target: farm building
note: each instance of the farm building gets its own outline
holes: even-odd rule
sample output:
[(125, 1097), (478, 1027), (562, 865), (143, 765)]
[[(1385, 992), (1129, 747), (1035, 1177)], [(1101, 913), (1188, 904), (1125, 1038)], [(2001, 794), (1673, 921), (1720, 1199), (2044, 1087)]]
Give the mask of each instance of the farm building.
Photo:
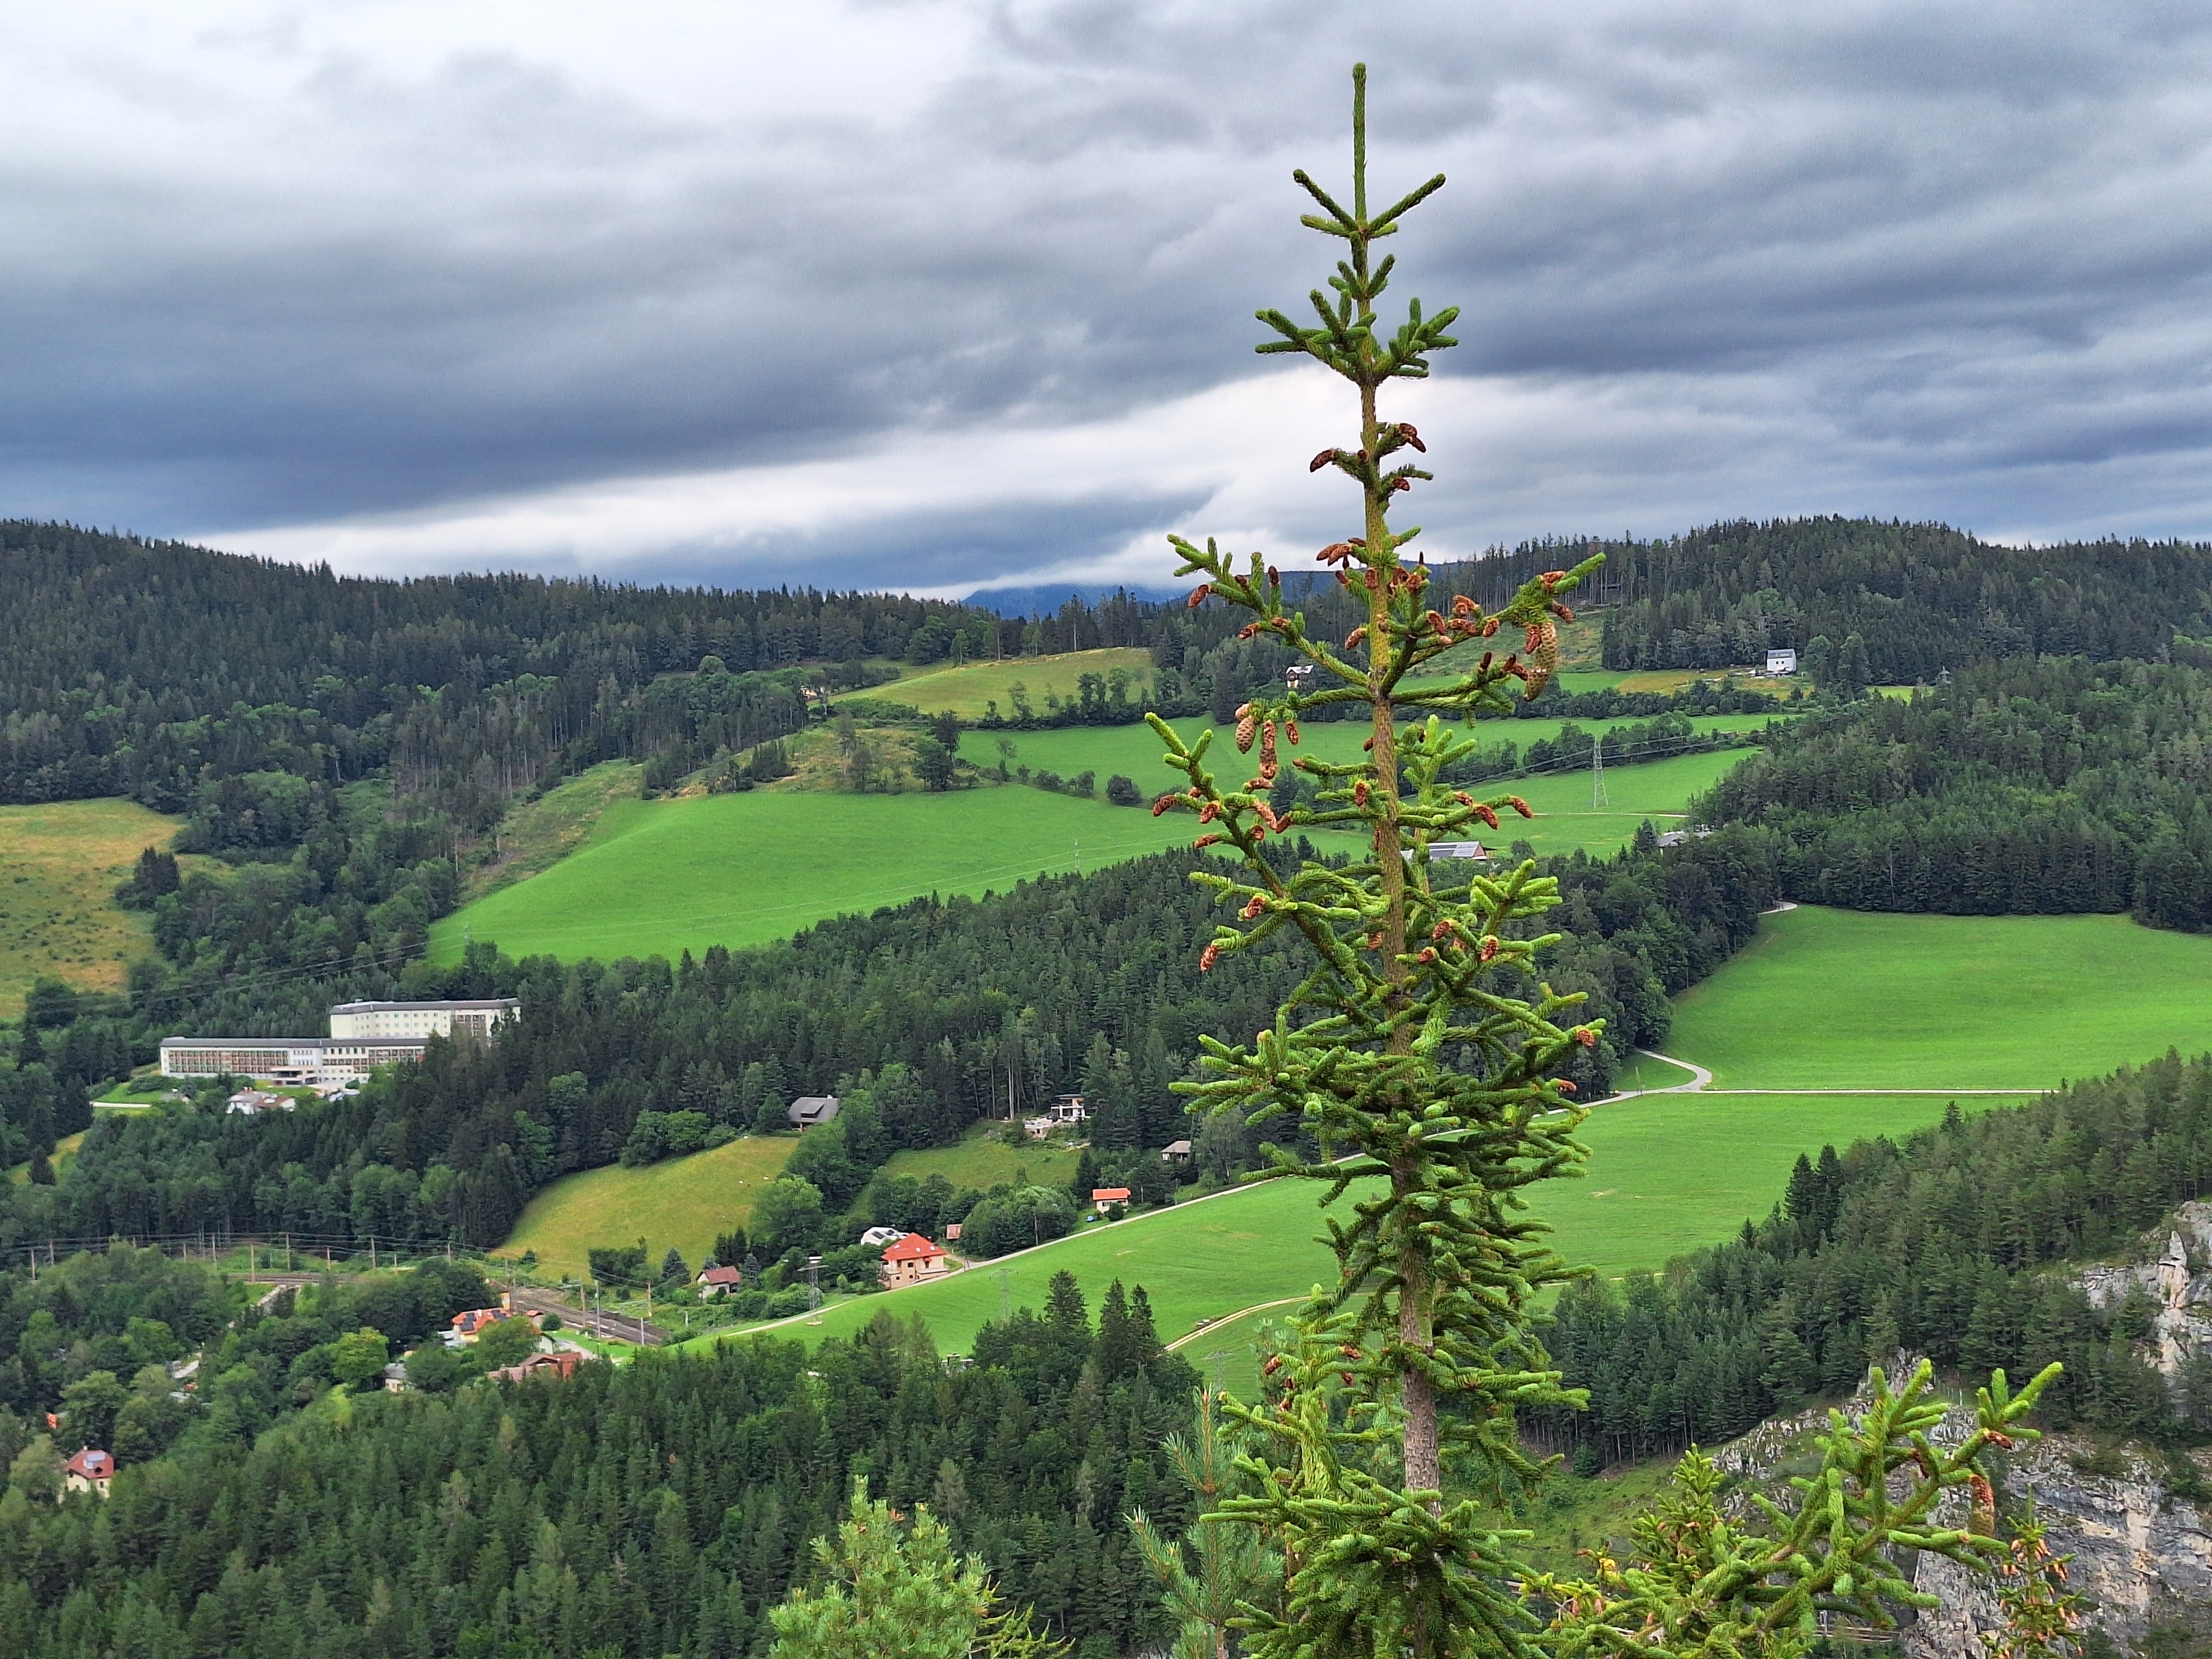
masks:
[(1164, 1163), (1179, 1164), (1188, 1163), (1192, 1156), (1192, 1143), (1187, 1139), (1171, 1142), (1163, 1148), (1160, 1156)]
[(102, 1498), (106, 1497), (115, 1468), (113, 1457), (106, 1450), (85, 1448), (69, 1458), (64, 1467), (65, 1486), (73, 1492), (89, 1491)]
[(896, 1242), (905, 1236), (906, 1229), (886, 1226), (876, 1226), (865, 1230), (859, 1242), (863, 1245), (878, 1249)]
[(265, 1111), (295, 1109), (296, 1103), (291, 1097), (251, 1089), (233, 1093), (226, 1100), (226, 1113), (231, 1115), (254, 1115)]
[(514, 1366), (493, 1370), (486, 1375), (491, 1378), (518, 1382), (543, 1373), (562, 1380), (572, 1376), (585, 1356), (580, 1350), (565, 1348), (555, 1352), (532, 1354)]
[(1765, 672), (1771, 676), (1792, 675), (1797, 671), (1797, 654), (1794, 648), (1769, 649), (1766, 654)]
[(735, 1267), (716, 1265), (706, 1267), (700, 1272), (696, 1281), (702, 1296), (717, 1297), (742, 1288), (744, 1281), (742, 1270)]
[(1131, 1200), (1131, 1189), (1122, 1187), (1093, 1188), (1091, 1199), (1097, 1214), (1104, 1215), (1114, 1205), (1126, 1206)]
[(950, 1270), (945, 1249), (922, 1235), (909, 1232), (883, 1251), (883, 1282), (887, 1285), (906, 1285), (944, 1275)]
[(832, 1121), (838, 1115), (841, 1102), (836, 1096), (804, 1097), (795, 1099), (787, 1109), (787, 1116), (792, 1124), (802, 1132), (809, 1127)]

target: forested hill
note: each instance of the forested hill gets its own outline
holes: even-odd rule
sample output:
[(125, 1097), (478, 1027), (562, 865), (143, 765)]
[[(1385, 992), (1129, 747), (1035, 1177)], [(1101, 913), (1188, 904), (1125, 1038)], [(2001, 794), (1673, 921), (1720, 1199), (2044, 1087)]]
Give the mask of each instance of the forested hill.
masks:
[(1783, 836), (1782, 887), (1790, 898), (1864, 909), (1979, 915), (2131, 911), (2144, 924), (2188, 930), (2212, 927), (2212, 649), (2177, 640), (2166, 662), (2012, 659), (1981, 663), (1908, 700), (1869, 697), (1826, 709), (1771, 736), (1767, 746), (1715, 787), (1698, 810), (1712, 822), (1763, 825)]
[[(1656, 542), (1593, 543), (1608, 555), (1600, 594), (1609, 605), (1604, 662), (1612, 668), (1716, 668), (1756, 660), (1769, 647), (1798, 648), (1816, 678), (1855, 675), (1861, 684), (1915, 684), (1984, 657), (2085, 654), (2098, 659), (2156, 657), (2174, 633), (2212, 632), (2212, 545), (2117, 540), (2021, 549), (1995, 545), (1942, 526), (1831, 518), (1723, 524)], [(1508, 578), (1571, 561), (1563, 545), (1519, 549), (1496, 568), (1501, 592)]]

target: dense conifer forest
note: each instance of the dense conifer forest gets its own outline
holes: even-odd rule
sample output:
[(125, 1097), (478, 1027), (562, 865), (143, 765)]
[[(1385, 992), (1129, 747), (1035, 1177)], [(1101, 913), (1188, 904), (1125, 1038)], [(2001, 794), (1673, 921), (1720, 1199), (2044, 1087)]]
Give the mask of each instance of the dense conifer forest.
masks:
[(1862, 698), (1772, 735), (1765, 749), (1720, 782), (1703, 805), (1711, 822), (1761, 824), (1784, 836), (1782, 887), (1790, 898), (1856, 908), (1979, 915), (2130, 911), (2146, 925), (2188, 929), (2212, 927), (2212, 648), (2175, 641), (2162, 662), (2010, 658), (1974, 664), (1911, 699)]
[[(120, 1366), (151, 1355), (113, 1413), (158, 1433), (171, 1455), (127, 1468), (110, 1499), (53, 1503), (60, 1458), (21, 1414), (0, 1411), (0, 1449), (13, 1474), (0, 1505), (0, 1629), (22, 1659), (103, 1653), (349, 1659), (373, 1655), (488, 1654), (518, 1659), (732, 1659), (767, 1649), (767, 1609), (817, 1571), (805, 1546), (838, 1516), (856, 1477), (903, 1511), (924, 1502), (1042, 1624), (1095, 1659), (1130, 1653), (1162, 1635), (1162, 1615), (1121, 1516), (1139, 1508), (1172, 1528), (1191, 1518), (1164, 1443), (1189, 1419), (1198, 1374), (1160, 1346), (1141, 1290), (1108, 1285), (1094, 1316), (1066, 1274), (1054, 1281), (1046, 1307), (989, 1325), (958, 1363), (938, 1354), (925, 1331), (881, 1316), (851, 1341), (734, 1343), (704, 1357), (646, 1354), (624, 1365), (586, 1364), (571, 1378), (398, 1394), (326, 1390), (363, 1327), (380, 1337), (421, 1333), (467, 1289), (437, 1268), (286, 1294), (267, 1315), (243, 1311), (210, 1344), (193, 1404), (172, 1401), (157, 1311), (205, 1326), (202, 1269), (120, 1254), (73, 1271), (112, 1309), (143, 1307), (121, 1322), (89, 1314), (66, 1334)], [(127, 1390), (106, 1371), (74, 1396), (90, 1403)]]

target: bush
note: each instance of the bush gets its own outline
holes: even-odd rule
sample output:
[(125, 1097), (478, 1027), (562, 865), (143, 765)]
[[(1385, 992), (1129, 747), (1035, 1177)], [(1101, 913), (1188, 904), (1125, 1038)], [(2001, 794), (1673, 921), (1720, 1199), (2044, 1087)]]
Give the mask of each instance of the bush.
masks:
[(1123, 775), (1114, 775), (1109, 778), (1106, 787), (1106, 799), (1111, 804), (1122, 806), (1136, 806), (1144, 804), (1141, 793), (1133, 780)]
[(641, 1244), (629, 1247), (588, 1247), (587, 1256), (592, 1277), (600, 1286), (614, 1289), (636, 1288), (645, 1282), (646, 1247)]

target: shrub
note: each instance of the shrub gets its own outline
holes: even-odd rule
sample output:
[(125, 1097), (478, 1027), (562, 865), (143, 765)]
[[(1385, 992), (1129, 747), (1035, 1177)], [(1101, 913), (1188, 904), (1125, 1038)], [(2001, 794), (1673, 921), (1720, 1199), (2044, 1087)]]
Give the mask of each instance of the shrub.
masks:
[(1136, 806), (1144, 804), (1141, 793), (1133, 780), (1123, 775), (1114, 775), (1109, 778), (1106, 787), (1106, 798), (1110, 804), (1123, 806)]

